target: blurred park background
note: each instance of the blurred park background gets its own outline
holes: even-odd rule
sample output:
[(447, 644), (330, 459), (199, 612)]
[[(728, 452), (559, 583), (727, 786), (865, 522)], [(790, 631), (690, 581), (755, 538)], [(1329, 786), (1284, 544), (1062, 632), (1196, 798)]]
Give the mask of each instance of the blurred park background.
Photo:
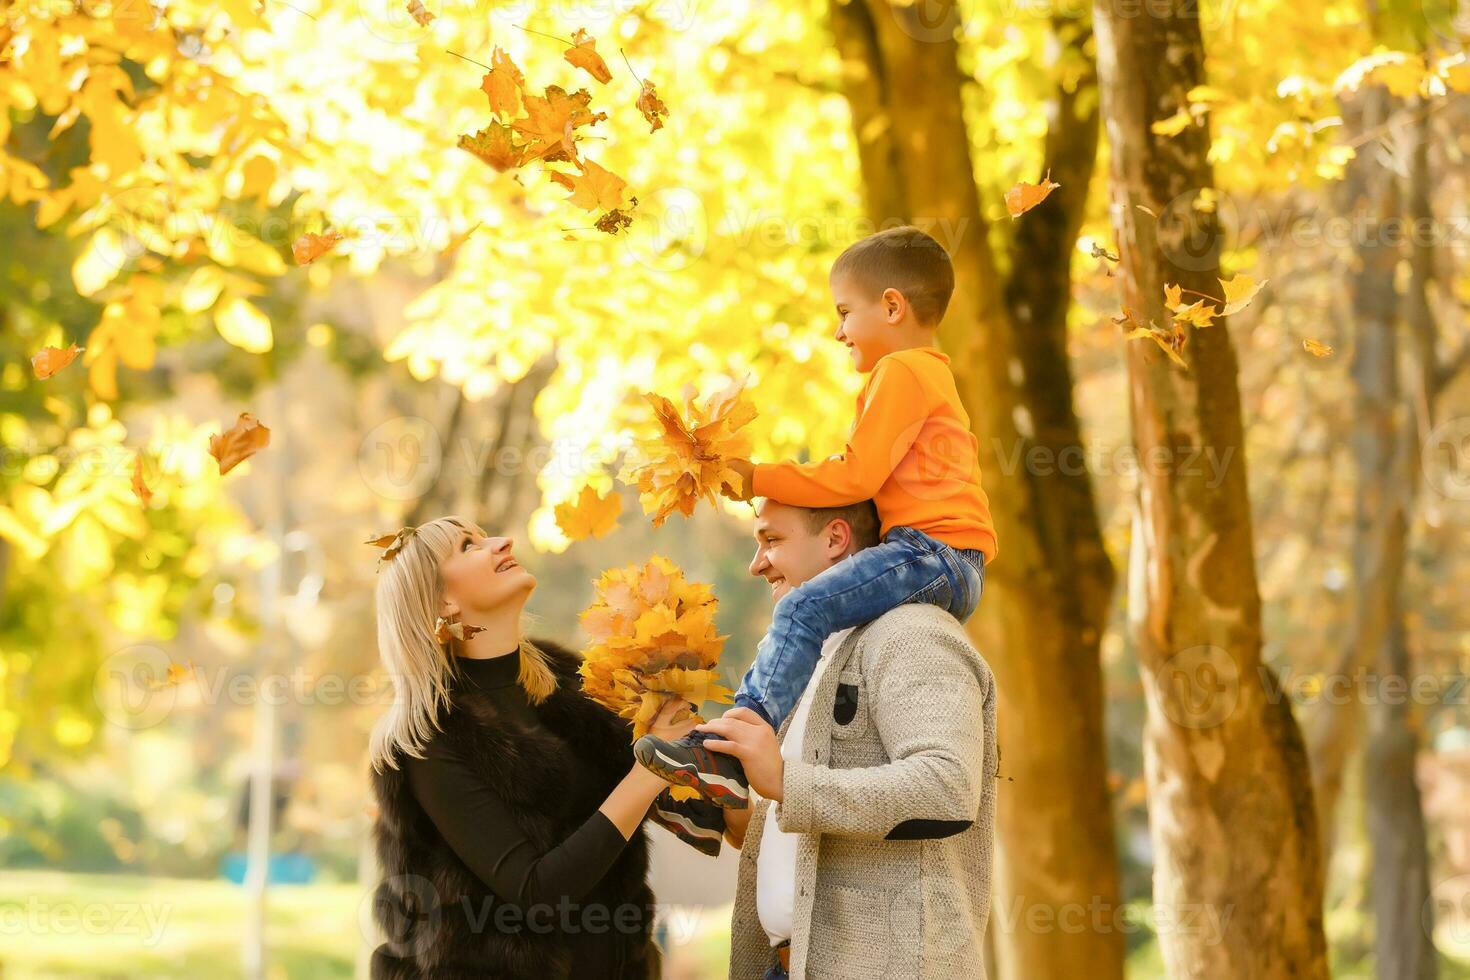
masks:
[[(0, 51), (0, 977), (361, 977), (372, 934), (366, 734), (388, 696), (374, 644), (374, 535), (453, 512), (510, 535), (538, 580), (531, 633), (582, 646), (577, 620), (601, 571), (663, 553), (716, 591), (727, 681), (738, 679), (768, 621), (769, 589), (750, 575), (750, 507), (723, 502), (654, 528), (611, 473), (650, 418), (639, 395), (751, 378), (758, 460), (840, 452), (858, 385), (834, 332), (825, 271), (843, 246), (881, 226), (917, 222), (953, 252), (960, 286), (941, 333), (970, 412), (1001, 543), (972, 632), (999, 677), (1002, 757), (997, 884), (989, 943), (998, 978), (1470, 977), (1470, 330), (1470, 9), (1449, 0), (1249, 0), (1064, 2), (797, 0), (505, 3), (465, 0), (5, 0)], [(588, 87), (602, 119), (577, 131), (579, 151), (622, 177), (627, 227), (550, 175), (566, 162), (499, 168), (456, 144), (494, 124), (482, 78), (498, 46), (525, 71), (527, 89)], [(723, 977), (733, 859), (699, 857), (652, 828), (669, 978)], [(620, 525), (605, 538), (568, 542), (553, 511), (587, 484), (624, 498)], [(271, 430), (270, 445), (222, 477), (208, 447), (246, 411)], [(578, 27), (596, 39), (609, 82), (562, 57)], [(51, 378), (38, 378), (32, 355), (75, 343), (86, 350)], [(1223, 317), (1220, 279), (1266, 285), (1250, 304)], [(1006, 192), (1047, 177), (1058, 186), (1018, 217)], [(291, 251), (308, 232), (345, 237), (305, 265)], [(646, 79), (668, 110), (647, 120), (636, 105)]]

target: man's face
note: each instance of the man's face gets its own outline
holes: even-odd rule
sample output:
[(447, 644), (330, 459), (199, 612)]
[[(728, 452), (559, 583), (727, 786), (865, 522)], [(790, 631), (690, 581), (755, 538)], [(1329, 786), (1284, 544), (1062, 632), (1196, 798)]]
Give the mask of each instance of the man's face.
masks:
[(843, 558), (848, 553), (852, 532), (844, 520), (834, 520), (818, 531), (809, 530), (806, 513), (801, 509), (766, 499), (756, 516), (754, 530), (757, 546), (750, 568), (750, 574), (765, 578), (771, 584), (773, 601), (778, 601), (788, 592)]

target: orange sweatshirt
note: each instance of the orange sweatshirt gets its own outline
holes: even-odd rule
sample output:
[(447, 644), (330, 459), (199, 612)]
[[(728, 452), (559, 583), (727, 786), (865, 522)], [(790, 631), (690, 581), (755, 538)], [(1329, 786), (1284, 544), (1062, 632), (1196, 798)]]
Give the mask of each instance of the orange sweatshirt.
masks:
[(947, 355), (931, 346), (893, 352), (879, 359), (856, 399), (856, 417), (850, 431), (845, 453), (814, 463), (754, 463), (751, 494), (802, 507), (834, 507), (874, 499), (884, 535), (893, 526), (910, 526), (954, 547), (980, 549), (988, 565), (998, 553), (986, 492), (982, 489), (977, 454), (978, 444), (961, 403)]

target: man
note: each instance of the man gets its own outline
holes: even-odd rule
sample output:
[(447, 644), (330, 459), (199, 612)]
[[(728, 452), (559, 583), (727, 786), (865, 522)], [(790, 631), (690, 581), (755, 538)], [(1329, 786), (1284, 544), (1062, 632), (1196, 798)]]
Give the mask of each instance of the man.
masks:
[[(933, 604), (900, 605), (870, 623), (829, 636), (815, 675), (779, 734), (738, 708), (701, 727), (717, 734), (705, 747), (739, 757), (761, 801), (753, 810), (725, 810), (729, 839), (743, 848), (732, 926), (731, 980), (831, 977), (909, 980), (984, 978), (983, 938), (988, 916), (997, 764), (993, 683), (990, 670), (953, 616)], [(750, 571), (770, 582), (775, 599), (878, 538), (872, 503), (810, 511), (767, 499), (758, 510), (755, 530), (758, 546)]]

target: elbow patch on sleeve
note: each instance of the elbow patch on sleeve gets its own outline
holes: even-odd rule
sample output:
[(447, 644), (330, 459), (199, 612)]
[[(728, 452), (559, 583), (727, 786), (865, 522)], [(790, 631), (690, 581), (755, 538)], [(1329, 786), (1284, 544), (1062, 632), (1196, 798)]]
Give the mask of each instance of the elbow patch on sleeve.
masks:
[(886, 840), (909, 840), (942, 839), (962, 832), (973, 825), (973, 820), (955, 820), (909, 819), (898, 824), (885, 836)]

